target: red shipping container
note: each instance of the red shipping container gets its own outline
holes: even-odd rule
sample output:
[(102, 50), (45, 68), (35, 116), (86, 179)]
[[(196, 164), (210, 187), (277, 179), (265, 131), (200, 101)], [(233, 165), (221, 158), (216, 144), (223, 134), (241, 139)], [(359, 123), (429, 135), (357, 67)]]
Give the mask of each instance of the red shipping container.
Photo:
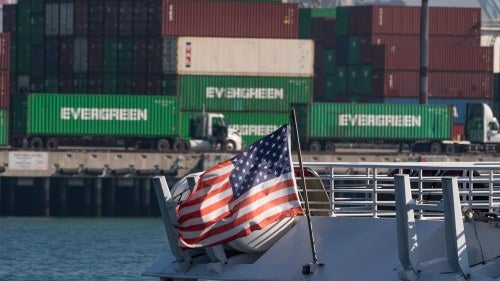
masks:
[(0, 70), (0, 108), (4, 109), (8, 109), (10, 104), (9, 100), (10, 88), (10, 76), (8, 71), (6, 71), (2, 70), (1, 72)]
[[(370, 35), (360, 35), (360, 45), (369, 45), (371, 44), (376, 45), (403, 45), (420, 46), (420, 36), (416, 34), (412, 35), (410, 34), (372, 34)], [(434, 35), (430, 36), (428, 42), (429, 46), (453, 46), (457, 47), (462, 46), (474, 46), (479, 47), (481, 40), (480, 36), (457, 36), (449, 35), (451, 36), (441, 35)]]
[(434, 71), (429, 72), (428, 81), (428, 96), (435, 98), (470, 98), (485, 99), (492, 98), (493, 94), (493, 72), (469, 72)]
[(165, 36), (189, 36), (212, 37), (233, 37), (256, 38), (298, 38), (298, 4), (269, 2), (223, 1), (181, 0), (164, 0), (163, 5), (162, 34)]
[[(376, 5), (372, 6), (354, 6), (349, 9), (349, 33), (355, 35), (380, 34), (420, 34), (420, 7), (406, 6), (389, 6)], [(481, 36), (481, 8), (435, 7), (430, 7), (428, 16), (429, 22), (429, 35)]]
[(419, 46), (387, 45), (371, 45), (373, 46), (367, 50), (365, 48), (362, 52), (360, 48), (360, 63), (365, 64), (363, 63), (371, 64), (374, 70), (420, 70), (420, 51)]
[(358, 35), (375, 34), (420, 34), (420, 29), (419, 23), (420, 21), (420, 7), (400, 6), (393, 6), (375, 5), (373, 6), (352, 6), (349, 10), (349, 33)]
[(447, 7), (431, 7), (429, 10), (429, 35), (450, 35), (481, 36), (481, 8), (469, 8)]
[(452, 139), (458, 141), (462, 140), (464, 139), (465, 129), (465, 125), (461, 124), (453, 124), (452, 129)]
[(461, 47), (439, 46), (431, 46), (429, 49), (429, 70), (463, 71), (493, 71), (493, 47)]
[(0, 33), (0, 70), (4, 70), (9, 71), (10, 69), (10, 51), (11, 45), (10, 47), (11, 42), (10, 37), (10, 33)]
[(373, 71), (372, 76), (372, 96), (375, 97), (385, 98), (386, 97), (398, 97), (411, 98), (419, 96), (419, 87), (420, 77), (418, 71)]

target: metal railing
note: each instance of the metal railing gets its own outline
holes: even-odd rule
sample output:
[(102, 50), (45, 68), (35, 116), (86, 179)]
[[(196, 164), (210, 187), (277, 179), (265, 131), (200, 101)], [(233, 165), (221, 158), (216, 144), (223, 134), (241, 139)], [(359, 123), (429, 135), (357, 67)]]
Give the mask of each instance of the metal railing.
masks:
[[(500, 212), (500, 162), (487, 163), (483, 162), (415, 162), (411, 163), (361, 162), (351, 163), (343, 162), (303, 162), (304, 169), (312, 170), (318, 175), (312, 176), (305, 176), (311, 215), (348, 216), (379, 217), (395, 217), (394, 174), (409, 174), (413, 199), (433, 203), (439, 203), (442, 199), (441, 178), (449, 176), (457, 177), (458, 182), (461, 205), (475, 211), (493, 215)], [(442, 213), (437, 213), (430, 211), (417, 211), (414, 216), (421, 219), (429, 219), (442, 218)], [(298, 179), (299, 191), (303, 197), (303, 189)], [(298, 163), (294, 163), (294, 167), (298, 167)]]

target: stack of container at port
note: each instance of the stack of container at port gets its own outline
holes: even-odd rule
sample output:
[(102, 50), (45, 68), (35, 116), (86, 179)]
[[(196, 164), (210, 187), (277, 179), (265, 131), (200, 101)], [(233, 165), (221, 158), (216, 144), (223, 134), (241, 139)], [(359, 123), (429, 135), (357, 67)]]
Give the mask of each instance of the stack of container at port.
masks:
[[(337, 36), (337, 63), (341, 64), (339, 58), (348, 58), (346, 65), (350, 77), (363, 75), (364, 71), (371, 71), (372, 82), (370, 91), (354, 93), (364, 95), (359, 101), (381, 102), (393, 104), (419, 104), (420, 50), (420, 8), (405, 6), (355, 6), (347, 9), (349, 34)], [(481, 25), (481, 8), (459, 8), (429, 7), (428, 66), (428, 103), (453, 105), (456, 109), (454, 136), (463, 136), (463, 125), (465, 121), (466, 103), (485, 102), (491, 105), (493, 98), (493, 47), (480, 47)], [(342, 101), (349, 97), (353, 91), (348, 83), (347, 95), (334, 96), (334, 101)]]
[[(165, 0), (163, 7), (163, 33), (166, 42), (173, 51), (177, 45), (177, 53), (167, 51), (164, 59), (171, 64), (171, 73), (178, 76), (177, 91), (183, 113), (196, 112), (203, 110), (221, 112), (230, 118), (232, 125), (240, 130), (245, 143), (249, 144), (288, 121), (291, 102), (311, 103), (314, 46), (312, 40), (298, 39), (298, 16), (299, 10), (296, 4), (262, 2), (174, 0)], [(184, 114), (183, 118), (188, 118), (189, 114)]]

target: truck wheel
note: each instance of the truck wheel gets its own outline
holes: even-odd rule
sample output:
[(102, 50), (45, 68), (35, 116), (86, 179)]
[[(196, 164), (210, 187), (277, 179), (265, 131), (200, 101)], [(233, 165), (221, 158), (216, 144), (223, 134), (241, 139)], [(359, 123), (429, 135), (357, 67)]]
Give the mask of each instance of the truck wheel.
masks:
[(49, 138), (46, 143), (46, 145), (47, 149), (52, 150), (54, 150), (58, 148), (58, 142), (56, 138)]
[(452, 144), (449, 144), (445, 145), (445, 153), (447, 154), (451, 154), (455, 153), (455, 146)]
[(236, 149), (236, 145), (234, 141), (229, 140), (229, 141), (224, 142), (223, 146), (222, 147), (222, 151), (227, 152), (234, 152)]
[(175, 140), (173, 146), (173, 150), (176, 151), (182, 151), (186, 150), (186, 143), (182, 140)]
[(322, 148), (320, 143), (317, 141), (312, 141), (309, 145), (309, 151), (312, 152), (320, 152)]
[(326, 143), (324, 149), (327, 153), (328, 152), (332, 153), (336, 151), (336, 147), (334, 143), (329, 141), (327, 142)]
[(436, 142), (432, 142), (434, 143), (431, 143), (430, 148), (430, 153), (433, 154), (440, 154), (442, 152), (442, 148), (440, 143)]
[(42, 139), (38, 137), (34, 137), (31, 141), (30, 143), (30, 147), (33, 149), (39, 149), (43, 148), (43, 143)]
[(168, 151), (170, 149), (170, 145), (168, 141), (169, 140), (163, 139), (159, 139), (157, 143), (157, 149), (160, 151)]

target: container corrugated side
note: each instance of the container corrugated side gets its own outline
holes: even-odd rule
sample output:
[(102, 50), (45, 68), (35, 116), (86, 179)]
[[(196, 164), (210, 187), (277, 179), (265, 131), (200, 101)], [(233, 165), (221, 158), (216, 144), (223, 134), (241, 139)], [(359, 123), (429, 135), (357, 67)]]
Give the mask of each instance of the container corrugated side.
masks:
[(11, 43), (11, 38), (10, 33), (0, 33), (0, 70), (4, 70), (9, 71), (10, 69), (10, 54), (11, 46), (10, 41)]
[[(225, 116), (230, 128), (239, 130), (241, 136), (245, 145), (247, 146), (276, 130), (282, 125), (288, 122), (290, 114), (288, 113), (256, 112), (217, 112), (222, 114)], [(181, 135), (188, 139), (189, 132), (189, 121), (195, 112), (191, 111), (181, 111), (180, 116), (181, 121), (180, 125), (181, 129)]]
[(397, 34), (419, 34), (420, 30), (419, 22), (420, 16), (420, 7), (396, 6), (374, 5), (372, 6), (354, 6), (350, 7), (349, 16), (349, 33), (352, 34), (362, 35), (374, 33)]
[[(464, 98), (460, 99), (456, 98), (428, 98), (428, 104), (433, 105), (447, 105), (453, 107), (453, 124), (459, 124), (463, 125), (466, 121), (466, 114), (467, 104), (474, 103), (487, 103), (490, 107), (494, 104), (492, 99), (484, 99)], [(390, 104), (408, 104), (419, 105), (419, 98), (417, 97), (415, 98), (388, 98), (384, 100), (385, 103)]]
[(9, 121), (8, 115), (9, 111), (6, 109), (0, 109), (0, 145), (3, 146), (8, 145), (8, 139), (9, 133), (8, 135), (9, 129)]
[(302, 102), (306, 103), (311, 102), (312, 88), (312, 78), (290, 77), (228, 76), (190, 76), (180, 75), (177, 81), (177, 93), (179, 97), (181, 110), (201, 110), (204, 106), (206, 110), (215, 111), (247, 111), (270, 112), (284, 112), (289, 110), (289, 104), (292, 103)]
[(227, 1), (163, 0), (163, 7), (162, 34), (165, 36), (192, 36), (215, 37), (234, 37), (257, 38), (298, 38), (298, 4), (254, 2)]
[(304, 105), (296, 114), (301, 121), (297, 123), (306, 128), (308, 138), (354, 140), (380, 140), (389, 141), (446, 139), (451, 139), (451, 125), (452, 111), (451, 107), (442, 105), (399, 105), (377, 104), (352, 104), (330, 103), (316, 103), (308, 105)]
[(67, 95), (55, 94), (31, 94), (28, 98), (28, 133), (35, 134), (59, 135), (127, 136), (174, 136), (178, 134), (178, 103), (176, 97), (160, 96), (103, 95), (94, 95), (72, 94)]
[(225, 75), (280, 76), (291, 76), (312, 77), (314, 73), (313, 69), (314, 59), (314, 44), (312, 40), (290, 39), (263, 39), (241, 38), (214, 38), (192, 37), (179, 37), (177, 45), (177, 73), (184, 75)]

